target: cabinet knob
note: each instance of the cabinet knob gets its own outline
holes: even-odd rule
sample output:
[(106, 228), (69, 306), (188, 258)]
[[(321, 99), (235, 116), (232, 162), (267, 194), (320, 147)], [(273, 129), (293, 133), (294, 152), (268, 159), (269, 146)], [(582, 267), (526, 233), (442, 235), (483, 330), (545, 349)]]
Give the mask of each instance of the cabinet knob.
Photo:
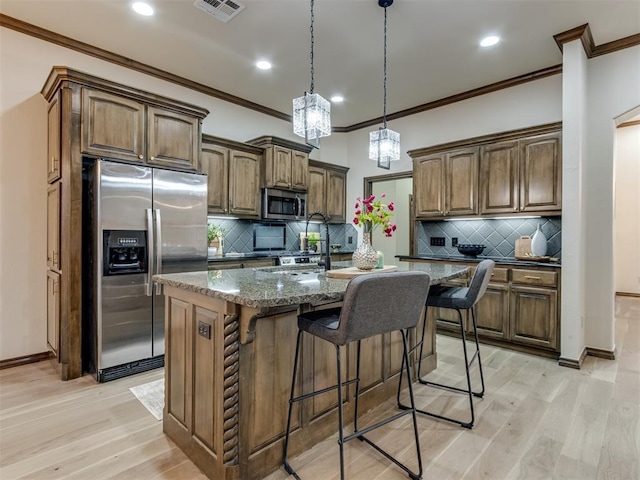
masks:
[(139, 154), (141, 155), (138, 155), (138, 158), (142, 160), (144, 158), (143, 155)]
[(518, 207), (516, 206), (514, 206), (513, 209), (515, 211), (517, 211)]
[(151, 162), (152, 161), (155, 160), (155, 157), (151, 156), (153, 157), (150, 157)]

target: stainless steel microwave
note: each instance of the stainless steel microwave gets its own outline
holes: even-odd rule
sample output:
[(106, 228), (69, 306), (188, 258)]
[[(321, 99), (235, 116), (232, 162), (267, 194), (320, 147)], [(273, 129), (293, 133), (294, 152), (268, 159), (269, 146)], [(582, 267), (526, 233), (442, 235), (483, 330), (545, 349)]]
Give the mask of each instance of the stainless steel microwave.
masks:
[(262, 218), (266, 220), (285, 220), (302, 221), (306, 220), (307, 208), (307, 197), (306, 193), (301, 193), (267, 188), (263, 190), (262, 201)]

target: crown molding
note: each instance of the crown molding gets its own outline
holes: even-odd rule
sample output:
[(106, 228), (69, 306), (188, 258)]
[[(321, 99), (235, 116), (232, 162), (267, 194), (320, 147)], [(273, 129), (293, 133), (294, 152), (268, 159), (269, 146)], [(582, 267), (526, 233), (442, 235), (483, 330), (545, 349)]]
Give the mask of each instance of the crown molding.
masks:
[[(0, 26), (14, 30), (66, 48), (176, 84), (224, 101), (288, 122), (292, 121), (291, 115), (244, 99), (140, 62), (70, 38), (0, 13)], [(511, 87), (562, 73), (562, 65), (560, 64), (460, 93), (387, 115), (387, 121), (398, 119)], [(640, 33), (633, 35), (598, 46), (594, 44), (589, 25), (586, 24), (553, 36), (561, 52), (564, 43), (580, 39), (589, 58), (614, 52), (622, 49), (640, 45)], [(333, 126), (332, 133), (347, 133), (382, 123), (382, 116), (348, 126)]]
[(585, 24), (564, 32), (554, 35), (554, 40), (562, 53), (564, 44), (576, 40), (580, 39), (588, 59), (595, 57), (611, 53), (634, 46), (640, 45), (640, 33), (636, 34), (603, 44), (596, 46), (592, 36), (589, 24)]

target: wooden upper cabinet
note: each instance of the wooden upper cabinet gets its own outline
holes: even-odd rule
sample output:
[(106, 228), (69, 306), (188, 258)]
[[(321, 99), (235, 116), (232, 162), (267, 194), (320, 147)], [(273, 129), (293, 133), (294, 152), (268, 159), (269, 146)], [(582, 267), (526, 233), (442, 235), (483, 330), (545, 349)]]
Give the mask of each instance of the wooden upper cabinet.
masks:
[(60, 124), (60, 93), (53, 98), (48, 107), (48, 156), (47, 163), (48, 167), (47, 174), (47, 179), (49, 183), (56, 181), (61, 177), (60, 163), (61, 151)]
[(413, 190), (415, 206), (415, 213), (416, 219), (443, 217), (445, 213), (444, 196), (445, 153), (440, 153), (414, 158), (413, 175)]
[(200, 118), (157, 106), (148, 105), (125, 97), (87, 88), (82, 88), (82, 153), (98, 156), (176, 169), (193, 171), (198, 169), (200, 138)]
[(478, 192), (478, 148), (470, 148), (452, 152), (446, 154), (445, 175), (446, 182), (444, 190), (445, 200), (445, 215), (449, 216), (462, 215), (470, 215), (478, 213)]
[(509, 141), (482, 146), (480, 153), (480, 214), (503, 213), (512, 213), (517, 212), (519, 207), (518, 196), (519, 189), (518, 160), (518, 141)]
[(247, 218), (260, 218), (260, 164), (262, 160), (262, 156), (257, 154), (232, 150), (230, 153), (229, 166), (229, 213)]
[(203, 143), (201, 153), (201, 159), (202, 171), (207, 174), (208, 193), (207, 195), (208, 213), (227, 214), (229, 206), (229, 149), (213, 145)]
[(309, 159), (307, 153), (294, 150), (292, 150), (291, 167), (291, 189), (298, 191), (307, 191), (309, 187), (309, 177), (308, 173), (309, 167)]
[(200, 131), (200, 119), (191, 116), (156, 107), (147, 106), (147, 134), (148, 138), (147, 159), (148, 164), (186, 170), (198, 170)]
[(82, 88), (82, 97), (81, 153), (104, 157), (115, 158), (144, 164), (145, 158), (144, 132), (145, 128), (145, 108), (143, 103), (123, 97), (87, 88)]
[(536, 136), (520, 140), (519, 144), (520, 166), (520, 211), (527, 212), (533, 212), (555, 210), (561, 210), (562, 184), (561, 137), (560, 133)]
[(308, 171), (309, 187), (307, 198), (307, 214), (315, 212), (323, 212), (328, 218), (328, 223), (346, 223), (346, 183), (348, 168), (336, 165), (311, 160), (309, 166)]
[(433, 147), (419, 149), (408, 152), (413, 161), (415, 212), (417, 221), (456, 216), (481, 215), (485, 216), (523, 214), (533, 214), (561, 215), (562, 177), (561, 140), (560, 124), (550, 124), (525, 129), (484, 136)]
[(312, 147), (274, 136), (263, 136), (248, 140), (247, 144), (265, 148), (264, 155), (261, 188), (275, 188), (303, 192), (307, 192), (309, 188), (309, 181), (308, 174), (309, 160), (308, 156)]
[(326, 179), (325, 175), (326, 171), (324, 168), (309, 166), (309, 190), (307, 196), (307, 212), (308, 214), (319, 211), (325, 213), (326, 203), (326, 195), (325, 191), (326, 187)]
[(326, 213), (329, 218), (329, 223), (344, 223), (346, 220), (346, 173), (344, 172), (332, 170), (326, 170)]

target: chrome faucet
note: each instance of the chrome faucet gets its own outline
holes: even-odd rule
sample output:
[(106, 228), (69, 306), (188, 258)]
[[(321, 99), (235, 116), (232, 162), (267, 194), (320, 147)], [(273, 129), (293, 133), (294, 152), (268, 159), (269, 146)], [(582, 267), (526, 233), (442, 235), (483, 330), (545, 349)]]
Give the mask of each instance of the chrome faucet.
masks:
[[(327, 216), (323, 213), (318, 211), (313, 213), (309, 214), (306, 221), (304, 242), (307, 244), (302, 246), (302, 250), (308, 250), (308, 226), (311, 219), (315, 216), (320, 216), (322, 219), (326, 229), (326, 240), (325, 256), (324, 267), (325, 271), (331, 270), (330, 245), (329, 228)], [(322, 261), (318, 264), (322, 265)]]

